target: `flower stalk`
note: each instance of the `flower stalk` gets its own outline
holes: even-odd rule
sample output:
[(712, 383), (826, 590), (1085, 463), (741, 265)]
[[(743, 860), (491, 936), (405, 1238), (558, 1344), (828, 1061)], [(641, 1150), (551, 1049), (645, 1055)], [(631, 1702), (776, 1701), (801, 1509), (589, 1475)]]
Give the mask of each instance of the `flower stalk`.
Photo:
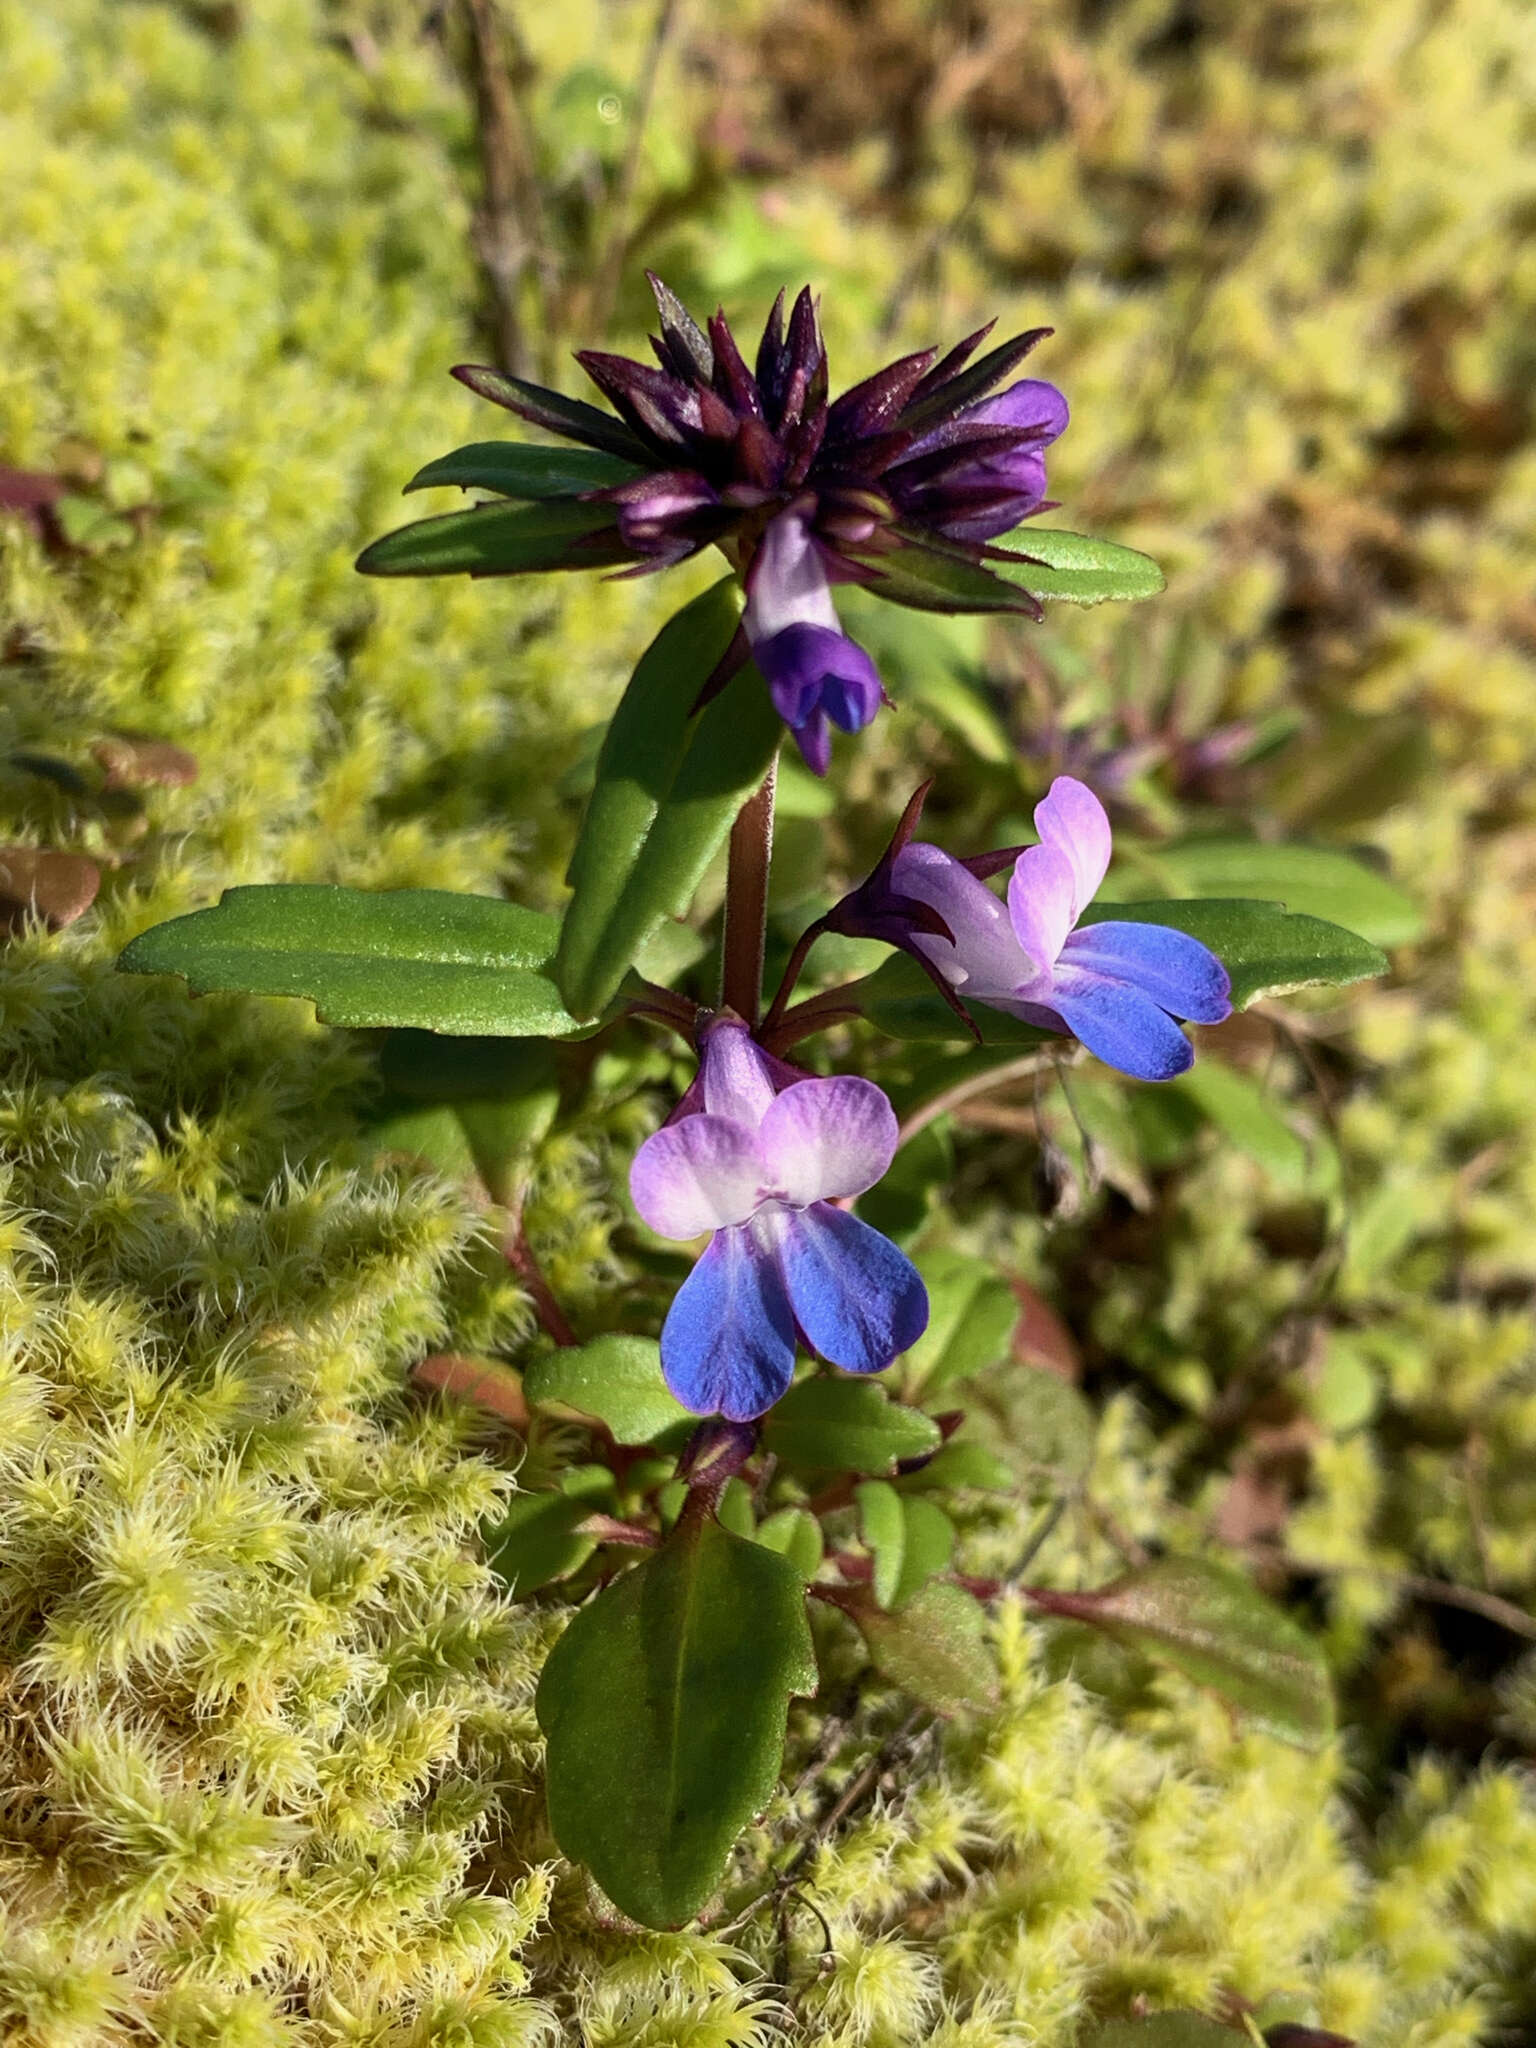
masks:
[(722, 1006), (736, 1013), (751, 1029), (756, 1025), (760, 1006), (766, 931), (767, 897), (773, 842), (776, 776), (776, 761), (753, 796), (742, 806), (730, 836), (722, 954)]

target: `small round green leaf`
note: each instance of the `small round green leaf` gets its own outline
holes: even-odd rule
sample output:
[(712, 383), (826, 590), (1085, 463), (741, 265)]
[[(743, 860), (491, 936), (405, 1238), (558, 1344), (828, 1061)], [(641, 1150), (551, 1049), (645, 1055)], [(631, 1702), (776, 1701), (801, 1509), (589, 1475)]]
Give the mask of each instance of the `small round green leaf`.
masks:
[(886, 1678), (938, 1713), (948, 1715), (993, 1705), (997, 1694), (997, 1671), (986, 1637), (984, 1610), (960, 1587), (932, 1579), (898, 1612), (888, 1613), (871, 1606), (860, 1609), (856, 1617), (876, 1667)]
[(659, 1346), (653, 1338), (608, 1333), (583, 1346), (558, 1348), (529, 1363), (523, 1381), (530, 1401), (559, 1404), (600, 1419), (620, 1445), (648, 1444), (668, 1429), (695, 1419), (670, 1395), (662, 1375)]
[(769, 1413), (764, 1423), (763, 1446), (780, 1460), (799, 1469), (850, 1471), (879, 1477), (891, 1474), (898, 1462), (937, 1450), (942, 1439), (938, 1425), (920, 1411), (892, 1402), (881, 1387), (866, 1380), (839, 1379), (817, 1374), (800, 1381)]
[(755, 1540), (787, 1559), (807, 1582), (816, 1576), (824, 1558), (824, 1544), (820, 1526), (815, 1517), (803, 1509), (788, 1506), (767, 1517), (756, 1529)]

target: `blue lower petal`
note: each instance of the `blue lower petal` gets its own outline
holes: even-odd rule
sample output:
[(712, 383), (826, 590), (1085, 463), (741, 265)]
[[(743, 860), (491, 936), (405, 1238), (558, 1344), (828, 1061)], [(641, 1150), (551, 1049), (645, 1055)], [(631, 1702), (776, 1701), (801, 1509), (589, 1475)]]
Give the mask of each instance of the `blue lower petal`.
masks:
[(794, 1319), (774, 1252), (756, 1246), (745, 1227), (718, 1230), (673, 1301), (661, 1334), (663, 1375), (677, 1400), (697, 1414), (719, 1413), (734, 1421), (747, 1421), (767, 1411), (784, 1393), (792, 1380), (795, 1354)]
[(1137, 1079), (1167, 1080), (1187, 1070), (1193, 1062), (1193, 1048), (1174, 1020), (1147, 995), (1117, 982), (1075, 973), (1065, 977), (1058, 969), (1058, 982), (1050, 1004), (1069, 1030), (1098, 1058)]
[(1078, 928), (1065, 942), (1059, 968), (1077, 967), (1135, 988), (1172, 1015), (1205, 1024), (1219, 1023), (1231, 1014), (1230, 983), (1226, 969), (1210, 949), (1186, 933), (1152, 923), (1110, 920)]
[(825, 1360), (848, 1371), (865, 1373), (882, 1370), (917, 1340), (927, 1326), (929, 1309), (925, 1287), (914, 1266), (893, 1243), (855, 1216), (821, 1202), (790, 1217), (779, 1251), (793, 1313), (808, 1344)]

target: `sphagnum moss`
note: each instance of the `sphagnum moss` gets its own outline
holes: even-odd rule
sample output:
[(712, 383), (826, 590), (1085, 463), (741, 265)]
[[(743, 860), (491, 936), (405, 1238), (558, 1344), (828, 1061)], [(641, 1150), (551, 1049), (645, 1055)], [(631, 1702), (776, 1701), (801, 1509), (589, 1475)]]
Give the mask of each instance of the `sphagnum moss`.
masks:
[[(559, 1614), (503, 1604), (474, 1558), (473, 1526), (509, 1483), (459, 1419), (405, 1394), (409, 1364), (441, 1342), (516, 1349), (528, 1310), (457, 1197), (334, 1164), (354, 1146), (362, 1060), (298, 1011), (114, 981), (103, 966), (126, 935), (237, 880), (293, 878), (554, 890), (564, 817), (550, 792), (652, 602), (643, 586), (572, 589), (555, 622), (512, 588), (359, 591), (349, 556), (386, 519), (403, 449), (443, 444), (470, 299), (465, 104), (411, 18), (371, 19), (367, 71), (330, 34), (345, 12), (287, 0), (207, 10), (69, 1), (0, 13), (0, 455), (77, 472), (88, 503), (149, 512), (62, 562), (7, 523), (5, 747), (78, 758), (109, 729), (148, 730), (197, 753), (193, 788), (149, 791), (139, 839), (28, 771), (6, 773), (7, 832), (106, 857), (103, 904), (74, 934), (13, 940), (0, 981), (6, 1180), (0, 1212), (0, 2027), (17, 2043), (518, 2044), (570, 2036), (630, 2048), (768, 2043), (1067, 2048), (1087, 2014), (1282, 1992), (1362, 2041), (1439, 2048), (1486, 2037), (1528, 1972), (1536, 1827), (1516, 1777), (1419, 1764), (1368, 1845), (1347, 1817), (1348, 1756), (1309, 1760), (1233, 1728), (1210, 1702), (1088, 1665), (1066, 1675), (1049, 1643), (1005, 1607), (997, 1714), (920, 1742), (809, 1865), (804, 1893), (725, 1932), (643, 1937), (609, 1925), (543, 1832), (531, 1692)], [(1528, 1327), (1521, 1307), (1536, 1132), (1519, 1052), (1530, 1031), (1523, 836), (1493, 846), (1478, 821), (1512, 802), (1529, 737), (1529, 644), (1514, 627), (1533, 521), (1530, 462), (1486, 456), (1475, 521), (1452, 500), (1411, 532), (1416, 611), (1348, 606), (1283, 660), (1263, 629), (1317, 572), (1293, 529), (1368, 565), (1375, 540), (1350, 510), (1404, 409), (1413, 357), (1381, 346), (1404, 302), (1455, 286), (1475, 310), (1453, 359), (1473, 398), (1505, 388), (1534, 287), (1510, 237), (1524, 188), (1505, 66), (1521, 63), (1523, 10), (1472, 0), (1400, 43), (1397, 9), (1294, 9), (1288, 65), (1220, 23), (1190, 60), (1145, 57), (1164, 10), (1110, 9), (1078, 73), (1077, 132), (1016, 154), (948, 261), (1026, 276), (1055, 257), (1029, 240), (1048, 213), (1071, 260), (1060, 309), (1081, 417), (1059, 473), (1074, 496), (1121, 461), (1127, 390), (1146, 400), (1138, 470), (1111, 492), (1127, 538), (1189, 560), (1179, 606), (1225, 663), (1231, 707), (1255, 713), (1299, 680), (1315, 706), (1427, 707), (1445, 774), (1378, 831), (1412, 857), (1447, 939), (1431, 1005), (1367, 997), (1360, 1041), (1384, 1082), (1338, 1132), (1374, 1227), (1357, 1218), (1340, 1299), (1375, 1335), (1385, 1401), (1422, 1446), (1386, 1461), (1367, 1430), (1323, 1445), (1289, 1545), (1324, 1566), (1479, 1565), (1445, 1418), (1482, 1442), (1483, 1538), (1499, 1586), (1530, 1594)], [(1183, 1176), (1165, 1266), (1118, 1273), (1094, 1315), (1115, 1354), (1156, 1374), (1180, 1346), (1217, 1379), (1304, 1296), (1306, 1273), (1258, 1244), (1262, 1179), (1231, 1160)], [(564, 1288), (606, 1270), (616, 1186), (600, 1127), (549, 1147), (528, 1218)], [(807, 179), (776, 221), (877, 300), (906, 261), (910, 238)], [(1122, 1398), (1104, 1416), (1094, 1486), (1132, 1537), (1164, 1533), (1177, 1460)], [(1213, 245), (1208, 196), (1229, 137), (1260, 177), (1262, 232)], [(770, 1851), (813, 1828), (823, 1804), (808, 1785), (784, 1792), (732, 1874), (749, 1899)], [(1347, 1570), (1329, 1581), (1341, 1661), (1357, 1660), (1393, 1595)], [(823, 1773), (846, 1786), (894, 1727), (891, 1704), (867, 1694)], [(1197, 536), (1240, 473), (1246, 566)], [(965, 159), (941, 133), (923, 208), (944, 218)], [(1342, 83), (1321, 140), (1297, 127), (1322, 61)], [(573, 65), (584, 20), (538, 18), (538, 49)], [(1026, 1228), (1015, 1251), (1049, 1281), (1071, 1249)], [(789, 1787), (824, 1732), (815, 1706), (796, 1719)], [(1314, 301), (1319, 234), (1346, 268)]]

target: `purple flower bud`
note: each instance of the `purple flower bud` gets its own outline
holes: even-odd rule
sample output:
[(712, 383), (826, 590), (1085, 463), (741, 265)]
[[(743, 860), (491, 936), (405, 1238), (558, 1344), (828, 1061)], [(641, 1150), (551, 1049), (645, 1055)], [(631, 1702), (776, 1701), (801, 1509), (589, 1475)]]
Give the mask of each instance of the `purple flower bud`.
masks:
[(642, 1219), (662, 1236), (685, 1241), (710, 1231), (710, 1242), (672, 1304), (661, 1337), (663, 1372), (674, 1395), (692, 1411), (747, 1421), (770, 1409), (791, 1383), (797, 1340), (845, 1371), (881, 1371), (921, 1336), (928, 1317), (927, 1295), (915, 1268), (889, 1240), (834, 1203), (866, 1191), (884, 1174), (896, 1149), (897, 1122), (883, 1091), (863, 1079), (804, 1077), (762, 1052), (739, 1019), (716, 1018), (705, 1032), (697, 1106), (667, 1124), (641, 1146), (630, 1173), (631, 1194)]
[[(856, 581), (892, 602), (927, 609), (1038, 611), (1029, 594), (988, 567), (988, 543), (1043, 507), (1045, 449), (1067, 426), (1067, 403), (1051, 384), (1025, 378), (997, 390), (1050, 329), (1031, 330), (971, 360), (990, 330), (985, 327), (942, 356), (930, 347), (889, 364), (829, 403), (827, 361), (811, 293), (802, 289), (786, 322), (780, 293), (750, 367), (721, 313), (701, 326), (659, 278), (651, 277), (661, 327), (653, 365), (594, 350), (577, 357), (614, 409), (611, 413), (499, 372), (466, 365), (454, 372), (471, 388), (529, 422), (612, 458), (622, 479), (578, 495), (614, 510), (615, 524), (581, 543), (593, 567), (628, 561), (627, 575), (663, 569), (717, 542), (746, 575), (748, 638), (775, 700), (812, 768), (826, 771), (832, 726), (858, 732), (886, 700), (872, 661), (841, 630), (828, 590), (835, 581)], [(963, 593), (953, 588), (957, 559), (965, 571)]]
[(886, 698), (871, 657), (841, 631), (819, 547), (801, 513), (790, 509), (769, 522), (748, 574), (744, 628), (756, 662), (767, 682), (776, 708), (792, 731), (809, 766), (818, 774), (825, 774), (830, 758), (829, 721), (850, 734), (868, 725)]

